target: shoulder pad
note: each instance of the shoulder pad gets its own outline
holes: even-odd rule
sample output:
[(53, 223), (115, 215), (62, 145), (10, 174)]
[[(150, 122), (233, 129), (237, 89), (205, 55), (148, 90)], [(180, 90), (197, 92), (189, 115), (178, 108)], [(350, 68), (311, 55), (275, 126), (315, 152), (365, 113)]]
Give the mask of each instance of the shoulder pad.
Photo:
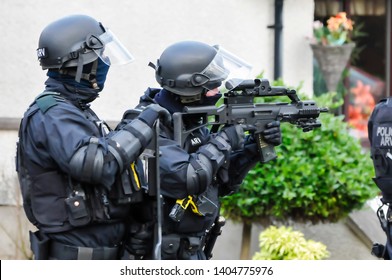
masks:
[(40, 110), (44, 113), (45, 113), (52, 107), (56, 105), (57, 105), (58, 101), (63, 100), (64, 100), (61, 96), (60, 98), (60, 94), (55, 92), (44, 92), (38, 96), (35, 101)]

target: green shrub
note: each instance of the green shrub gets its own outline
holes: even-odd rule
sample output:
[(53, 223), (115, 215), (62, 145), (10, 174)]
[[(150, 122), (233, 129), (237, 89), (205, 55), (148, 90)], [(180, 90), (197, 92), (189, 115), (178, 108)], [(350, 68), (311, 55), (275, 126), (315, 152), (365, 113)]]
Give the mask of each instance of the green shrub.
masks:
[(256, 252), (252, 260), (319, 260), (329, 258), (329, 253), (326, 246), (322, 243), (311, 240), (306, 240), (301, 232), (297, 231), (293, 231), (291, 227), (287, 228), (283, 226), (279, 228), (271, 226), (260, 233), (259, 240), (260, 252)]
[[(298, 222), (305, 221), (318, 222), (328, 221), (333, 222), (348, 215), (352, 210), (361, 208), (368, 199), (374, 197), (378, 192), (372, 180), (374, 176), (374, 169), (368, 152), (364, 151), (358, 139), (350, 135), (347, 123), (343, 121), (343, 116), (336, 116), (330, 113), (324, 113), (320, 115), (321, 127), (306, 133), (293, 125), (285, 123), (281, 124), (283, 142), (280, 146), (276, 147), (277, 159), (265, 164), (259, 164), (249, 172), (238, 192), (222, 199), (222, 214), (235, 221), (248, 222), (261, 222), (266, 224), (276, 220), (286, 221), (290, 219)], [(328, 93), (314, 99), (320, 107), (325, 106), (332, 110), (342, 104), (330, 103), (335, 98), (335, 93)], [(276, 98), (268, 100), (276, 103)]]

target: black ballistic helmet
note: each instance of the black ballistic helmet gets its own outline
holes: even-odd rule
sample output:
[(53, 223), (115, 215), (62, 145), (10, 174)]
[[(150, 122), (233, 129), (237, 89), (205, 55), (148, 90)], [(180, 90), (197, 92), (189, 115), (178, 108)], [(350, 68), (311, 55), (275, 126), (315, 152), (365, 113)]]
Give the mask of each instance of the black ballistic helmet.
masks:
[(149, 64), (155, 68), (156, 80), (161, 86), (169, 91), (184, 97), (189, 97), (199, 95), (207, 90), (213, 89), (220, 86), (223, 80), (227, 78), (229, 71), (224, 67), (223, 59), (219, 53), (219, 48), (208, 45), (204, 43), (193, 41), (183, 41), (173, 44), (165, 49), (158, 60), (156, 66), (151, 63)]
[[(133, 57), (119, 41), (111, 31), (106, 29), (102, 24), (91, 17), (84, 15), (71, 15), (55, 21), (45, 27), (40, 36), (37, 52), (38, 59), (42, 69), (59, 69), (73, 67), (77, 67), (79, 73), (83, 66), (94, 61), (99, 57), (107, 64), (110, 65), (116, 63), (124, 64), (132, 61)], [(76, 80), (80, 79), (80, 77), (76, 77)]]

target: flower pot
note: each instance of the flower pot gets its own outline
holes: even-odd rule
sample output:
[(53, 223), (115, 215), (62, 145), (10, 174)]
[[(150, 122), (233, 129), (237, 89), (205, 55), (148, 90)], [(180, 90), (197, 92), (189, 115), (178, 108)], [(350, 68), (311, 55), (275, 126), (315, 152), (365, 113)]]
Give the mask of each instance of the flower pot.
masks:
[(355, 43), (349, 43), (343, 45), (337, 46), (323, 45), (311, 44), (312, 51), (318, 63), (321, 72), (323, 76), (326, 83), (327, 89), (330, 91), (336, 91), (337, 87), (343, 71), (345, 68), (350, 58), (352, 51), (355, 47)]

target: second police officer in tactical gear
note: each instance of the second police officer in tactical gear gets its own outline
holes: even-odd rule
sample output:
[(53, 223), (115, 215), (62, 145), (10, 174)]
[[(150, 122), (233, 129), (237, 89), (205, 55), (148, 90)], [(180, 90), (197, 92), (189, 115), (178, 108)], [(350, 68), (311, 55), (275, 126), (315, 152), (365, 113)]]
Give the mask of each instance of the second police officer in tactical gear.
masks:
[[(238, 188), (247, 173), (259, 160), (256, 144), (251, 136), (245, 136), (243, 129), (240, 125), (226, 127), (215, 133), (211, 133), (205, 126), (200, 126), (201, 118), (196, 116), (184, 120), (185, 130), (200, 127), (192, 132), (182, 146), (174, 140), (173, 125), (162, 125), (159, 139), (160, 161), (160, 182), (163, 199), (163, 211), (161, 255), (162, 259), (204, 259), (209, 258), (203, 250), (209, 232), (219, 216), (219, 197), (230, 194)], [(241, 59), (232, 63), (235, 56), (221, 48), (194, 41), (182, 41), (174, 44), (165, 49), (155, 64), (149, 63), (155, 70), (156, 79), (162, 88), (149, 88), (141, 98), (139, 108), (144, 108), (152, 104), (158, 104), (167, 109), (170, 113), (181, 112), (185, 106), (214, 105), (221, 96), (218, 88), (228, 76), (230, 69), (229, 65), (236, 65), (241, 67)], [(266, 141), (274, 145), (281, 144), (280, 122), (273, 122), (268, 124), (264, 134)]]
[(117, 39), (113, 33), (96, 20), (86, 15), (73, 15), (56, 20), (45, 27), (40, 36), (37, 52), (39, 62), (43, 70), (48, 70), (45, 90), (32, 103), (25, 113), (20, 126), (17, 154), (17, 168), (27, 217), (39, 230), (30, 234), (31, 246), (36, 259), (117, 259), (121, 257), (123, 245), (127, 243), (127, 238), (132, 216), (138, 216), (132, 210), (133, 203), (137, 204), (142, 194), (143, 175), (138, 158), (141, 153), (151, 140), (153, 123), (160, 116), (164, 122), (171, 118), (167, 111), (158, 105), (148, 106), (135, 120), (123, 120), (122, 126), (112, 130), (90, 109), (90, 103), (96, 99), (104, 86), (109, 67), (118, 63), (124, 64), (132, 61), (133, 57)]
[(380, 190), (380, 200), (381, 204), (376, 212), (382, 229), (386, 235), (386, 244), (374, 243), (372, 249), (372, 254), (379, 258), (386, 260), (392, 260), (392, 156), (391, 152), (392, 146), (391, 136), (392, 126), (392, 115), (391, 113), (392, 101), (391, 97), (380, 100), (374, 109), (368, 121), (368, 137), (370, 145), (370, 153), (374, 166), (375, 176), (373, 179), (375, 183)]

